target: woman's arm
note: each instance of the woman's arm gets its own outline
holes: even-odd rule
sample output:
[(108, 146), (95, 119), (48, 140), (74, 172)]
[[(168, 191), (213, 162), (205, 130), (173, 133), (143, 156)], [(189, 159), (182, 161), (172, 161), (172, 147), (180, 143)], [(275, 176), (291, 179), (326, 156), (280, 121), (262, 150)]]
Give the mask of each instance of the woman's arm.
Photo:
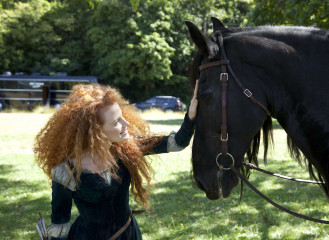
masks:
[(199, 81), (197, 78), (195, 87), (193, 97), (191, 100), (191, 101), (188, 113), (190, 119), (194, 121), (195, 118), (197, 113), (197, 109), (198, 103), (197, 96)]
[(59, 164), (56, 168), (52, 169), (52, 203), (51, 201), (52, 206), (51, 225), (47, 229), (48, 236), (50, 240), (67, 240), (70, 227), (70, 223), (72, 202), (72, 192), (76, 190), (76, 186), (75, 181), (72, 175), (68, 171), (64, 164)]
[(193, 121), (188, 117), (187, 113), (184, 118), (184, 122), (182, 124), (180, 128), (177, 132), (172, 132), (167, 136), (162, 137), (161, 141), (157, 144), (151, 149), (149, 150), (150, 154), (154, 153), (155, 154), (165, 153), (172, 152), (180, 151), (187, 147), (194, 132), (194, 121)]
[(167, 136), (162, 137), (161, 141), (146, 153), (148, 154), (156, 153), (154, 154), (173, 152), (182, 150), (188, 146), (191, 138), (194, 132), (194, 121), (197, 111), (198, 102), (197, 97), (198, 85), (198, 81), (197, 79), (192, 100), (187, 113), (184, 118), (184, 121), (181, 126), (177, 133), (176, 132), (172, 132)]

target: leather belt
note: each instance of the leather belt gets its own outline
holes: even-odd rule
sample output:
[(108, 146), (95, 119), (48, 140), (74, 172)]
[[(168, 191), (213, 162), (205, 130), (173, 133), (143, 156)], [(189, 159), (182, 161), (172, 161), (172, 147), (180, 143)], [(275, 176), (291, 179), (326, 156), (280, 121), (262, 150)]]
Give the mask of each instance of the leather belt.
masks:
[(126, 230), (130, 223), (132, 219), (132, 215), (135, 214), (140, 214), (145, 212), (145, 210), (131, 210), (129, 216), (129, 217), (127, 221), (114, 235), (109, 238), (109, 240), (114, 240), (116, 239)]

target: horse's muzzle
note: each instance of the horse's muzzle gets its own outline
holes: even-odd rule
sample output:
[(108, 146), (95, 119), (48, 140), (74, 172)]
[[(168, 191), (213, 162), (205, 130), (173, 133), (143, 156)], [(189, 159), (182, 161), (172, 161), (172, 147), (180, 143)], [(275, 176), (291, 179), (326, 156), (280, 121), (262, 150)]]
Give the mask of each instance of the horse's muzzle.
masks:
[(196, 177), (195, 178), (195, 182), (198, 188), (203, 191), (205, 192), (206, 196), (209, 200), (216, 200), (222, 197), (223, 196), (222, 193), (221, 185), (219, 181), (219, 177), (218, 174), (217, 174), (215, 179), (212, 179), (216, 181), (208, 182), (211, 179), (208, 177), (207, 176), (206, 181), (202, 181)]
[(219, 175), (219, 180), (221, 184), (221, 186), (222, 196), (225, 198), (229, 197), (233, 189), (237, 186), (239, 182), (239, 178), (238, 177), (235, 173), (230, 170), (228, 171), (221, 171)]

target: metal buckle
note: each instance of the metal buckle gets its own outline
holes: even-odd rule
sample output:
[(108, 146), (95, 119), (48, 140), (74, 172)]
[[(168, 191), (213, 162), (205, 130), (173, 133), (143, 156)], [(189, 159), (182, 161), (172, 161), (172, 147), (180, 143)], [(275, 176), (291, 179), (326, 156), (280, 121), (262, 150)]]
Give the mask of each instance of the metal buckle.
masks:
[(228, 141), (228, 132), (225, 139), (222, 138), (222, 134), (221, 137), (221, 141)]
[(228, 81), (228, 73), (221, 73), (220, 76), (220, 80), (221, 82), (223, 80), (223, 76), (226, 76), (226, 81)]
[(252, 96), (252, 92), (248, 89), (246, 89), (242, 92), (249, 98)]
[[(219, 165), (218, 160), (218, 159), (222, 154), (223, 153), (219, 153), (216, 158), (216, 163), (220, 171), (221, 170), (230, 170), (230, 166), (229, 168), (226, 168), (221, 165)], [(235, 163), (234, 158), (231, 154), (227, 153), (226, 154), (231, 158), (232, 162), (231, 166), (234, 166)]]

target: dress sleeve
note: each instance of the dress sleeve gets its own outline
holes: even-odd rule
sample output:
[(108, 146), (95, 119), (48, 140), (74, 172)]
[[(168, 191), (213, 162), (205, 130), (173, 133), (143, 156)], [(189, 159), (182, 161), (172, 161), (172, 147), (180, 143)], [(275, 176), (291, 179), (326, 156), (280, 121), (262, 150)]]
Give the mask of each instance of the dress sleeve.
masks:
[(60, 164), (60, 165), (53, 169), (52, 170), (52, 199), (51, 206), (52, 204), (51, 225), (47, 228), (48, 238), (51, 240), (67, 240), (70, 227), (70, 223), (72, 203), (72, 193), (76, 188), (75, 181), (73, 177), (69, 172), (69, 171), (64, 165)]
[(194, 132), (194, 121), (193, 121), (188, 117), (188, 113), (186, 113), (184, 119), (184, 120), (180, 128), (177, 132), (171, 132), (168, 136), (164, 136), (161, 141), (150, 150), (151, 153), (156, 153), (154, 154), (173, 152), (180, 151), (187, 147), (189, 144), (191, 139)]

